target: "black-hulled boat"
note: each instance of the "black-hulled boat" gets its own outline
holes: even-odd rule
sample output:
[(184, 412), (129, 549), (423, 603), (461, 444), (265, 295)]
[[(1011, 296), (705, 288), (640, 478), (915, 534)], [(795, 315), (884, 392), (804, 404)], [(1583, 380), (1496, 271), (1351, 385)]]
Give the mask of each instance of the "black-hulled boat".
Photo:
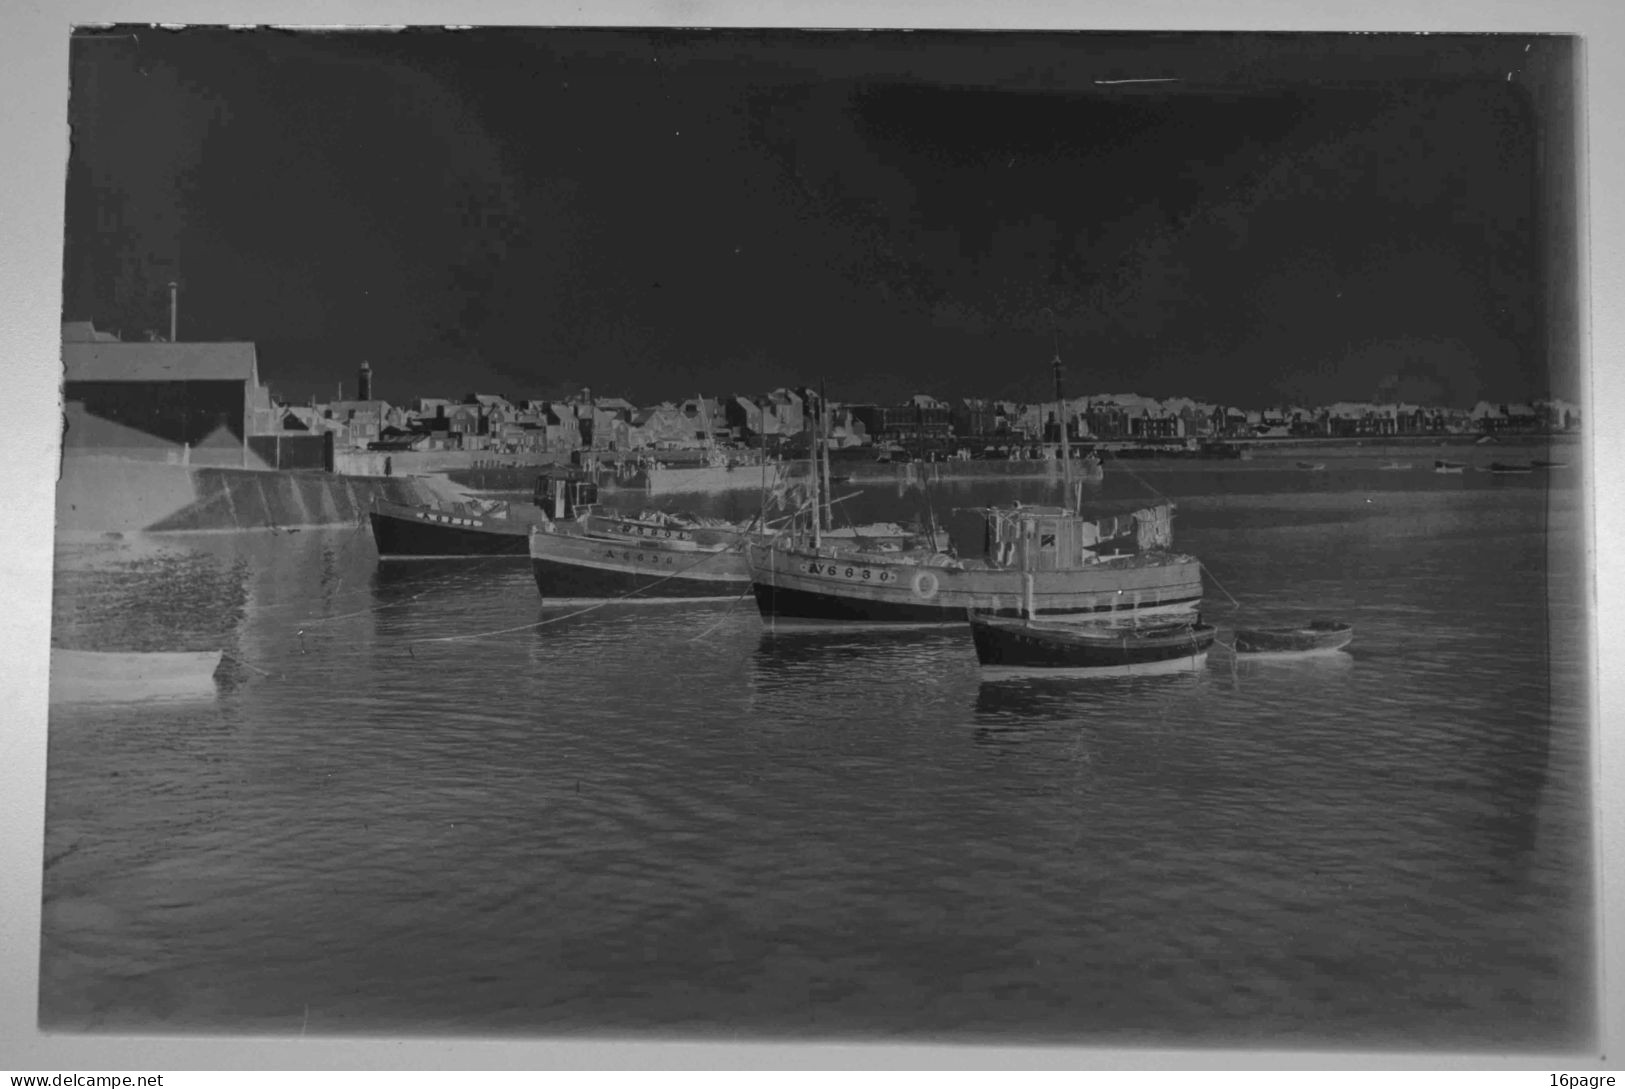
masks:
[(378, 501), (369, 513), (379, 557), (384, 560), (470, 558), (500, 556), (526, 556), (528, 534), (532, 523), (509, 514), (490, 513), (465, 504), (450, 509), (424, 506), (414, 506)]
[(983, 667), (1063, 669), (1119, 669), (1175, 663), (1182, 659), (1198, 660), (1212, 646), (1217, 629), (1198, 620), (1157, 624), (1114, 624), (1034, 621), (1026, 618), (1009, 618), (971, 612), (970, 623), (977, 656)]
[(507, 503), (471, 501), (447, 507), (417, 506), (378, 501), (369, 513), (379, 559), (400, 560), (454, 559), (502, 556), (527, 557), (530, 528), (554, 517), (567, 517), (578, 507), (596, 503), (596, 487), (582, 474), (574, 469), (562, 468), (546, 471), (538, 478), (531, 507)]
[(1235, 633), (1234, 647), (1238, 654), (1276, 653), (1301, 653), (1338, 650), (1348, 645), (1353, 639), (1352, 626), (1343, 622), (1328, 620), (1317, 620), (1303, 626), (1292, 628), (1242, 629)]
[(1534, 470), (1534, 464), (1518, 464), (1498, 462), (1491, 462), (1490, 471), (1495, 474), (1531, 474)]

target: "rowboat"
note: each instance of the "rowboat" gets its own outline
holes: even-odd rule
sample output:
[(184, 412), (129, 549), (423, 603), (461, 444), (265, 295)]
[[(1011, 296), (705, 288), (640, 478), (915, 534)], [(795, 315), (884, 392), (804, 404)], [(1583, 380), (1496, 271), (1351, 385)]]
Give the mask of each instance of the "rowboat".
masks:
[(1348, 645), (1353, 637), (1352, 625), (1338, 621), (1316, 620), (1302, 627), (1237, 630), (1233, 646), (1238, 654), (1271, 653), (1302, 653), (1338, 650)]
[(1181, 659), (1197, 659), (1204, 655), (1215, 639), (1216, 628), (1199, 620), (1146, 625), (1049, 622), (972, 613), (969, 620), (979, 663), (986, 668), (1115, 669), (1172, 662)]
[(212, 699), (215, 694), (214, 675), (223, 659), (223, 651), (187, 652), (98, 652), (51, 648), (49, 699), (50, 703), (90, 703)]

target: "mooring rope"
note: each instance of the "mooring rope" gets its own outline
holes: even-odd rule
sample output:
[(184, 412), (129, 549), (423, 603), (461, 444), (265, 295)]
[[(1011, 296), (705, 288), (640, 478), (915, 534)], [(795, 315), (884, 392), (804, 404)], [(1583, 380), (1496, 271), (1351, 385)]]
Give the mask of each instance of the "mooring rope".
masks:
[(1229, 600), (1234, 608), (1239, 610), (1241, 606), (1239, 601), (1229, 592), (1212, 572), (1210, 568), (1205, 561), (1198, 560), (1200, 567), (1211, 578), (1214, 583)]
[(730, 602), (722, 617), (702, 632), (687, 641), (692, 643), (702, 640), (728, 620), (737, 604), (747, 596), (751, 594), (755, 587), (749, 586), (743, 592)]

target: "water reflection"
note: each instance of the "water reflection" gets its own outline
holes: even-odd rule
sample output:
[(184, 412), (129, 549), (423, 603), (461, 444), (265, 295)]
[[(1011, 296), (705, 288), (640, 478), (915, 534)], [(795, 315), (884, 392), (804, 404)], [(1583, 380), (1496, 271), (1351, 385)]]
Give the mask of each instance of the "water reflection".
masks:
[(1197, 693), (1206, 683), (1206, 670), (1185, 668), (1164, 673), (1133, 674), (1075, 671), (1051, 671), (1055, 676), (1040, 675), (1037, 671), (1003, 675), (985, 674), (977, 691), (975, 710), (978, 723), (993, 722), (1001, 727), (1039, 722), (1079, 721), (1106, 711), (1117, 713), (1132, 709), (1135, 704), (1177, 696), (1185, 699)]
[(915, 627), (891, 625), (856, 626), (780, 625), (761, 632), (753, 657), (756, 668), (765, 678), (822, 675), (828, 670), (845, 671), (857, 667), (867, 674), (892, 668), (923, 668), (929, 663), (940, 664), (945, 658), (960, 659), (971, 646), (967, 630), (960, 625)]

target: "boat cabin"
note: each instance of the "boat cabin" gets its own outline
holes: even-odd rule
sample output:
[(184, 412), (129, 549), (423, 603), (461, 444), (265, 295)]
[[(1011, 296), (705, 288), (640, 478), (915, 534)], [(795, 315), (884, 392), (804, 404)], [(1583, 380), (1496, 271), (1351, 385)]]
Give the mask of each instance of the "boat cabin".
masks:
[(598, 486), (577, 469), (545, 473), (538, 477), (534, 497), (535, 504), (546, 515), (554, 520), (572, 518), (598, 502)]
[(1093, 522), (1060, 506), (1018, 506), (1007, 508), (990, 508), (985, 511), (988, 561), (999, 567), (1030, 572), (1072, 570), (1096, 562), (1107, 549), (1114, 553), (1151, 551), (1171, 546), (1171, 506), (1163, 505)]

